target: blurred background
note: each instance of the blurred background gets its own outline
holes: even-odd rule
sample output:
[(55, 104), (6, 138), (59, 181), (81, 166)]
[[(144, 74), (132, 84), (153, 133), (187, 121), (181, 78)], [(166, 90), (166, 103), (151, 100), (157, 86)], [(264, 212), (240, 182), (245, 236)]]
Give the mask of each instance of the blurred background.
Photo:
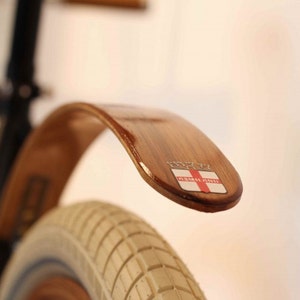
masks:
[[(62, 197), (62, 204), (89, 199), (100, 199), (121, 205), (142, 216), (164, 235), (183, 259), (197, 279), (209, 300), (299, 300), (300, 294), (300, 104), (300, 0), (230, 0), (226, 1), (206, 0), (148, 0), (147, 10), (135, 10), (96, 6), (72, 5), (50, 0), (44, 6), (39, 40), (36, 77), (39, 83), (52, 91), (52, 95), (36, 101), (31, 115), (36, 125), (56, 107), (70, 101), (86, 101), (94, 103), (112, 103), (135, 104), (164, 108), (177, 113), (191, 121), (211, 138), (232, 162), (240, 174), (244, 185), (244, 193), (241, 201), (234, 209), (214, 214), (200, 213), (180, 206), (166, 199), (146, 185), (140, 178), (119, 142), (109, 132), (98, 139), (87, 152), (70, 181)], [(13, 0), (0, 0), (0, 59), (1, 79), (4, 78), (14, 6)]]

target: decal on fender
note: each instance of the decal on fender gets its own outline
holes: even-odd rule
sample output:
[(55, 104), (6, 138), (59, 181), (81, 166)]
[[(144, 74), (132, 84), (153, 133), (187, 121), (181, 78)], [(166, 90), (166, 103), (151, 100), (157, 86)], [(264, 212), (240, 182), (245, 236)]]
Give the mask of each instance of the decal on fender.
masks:
[(212, 171), (191, 169), (180, 169), (171, 167), (171, 170), (177, 181), (180, 187), (184, 190), (192, 192), (215, 193), (224, 194), (228, 192), (225, 187), (215, 172)]

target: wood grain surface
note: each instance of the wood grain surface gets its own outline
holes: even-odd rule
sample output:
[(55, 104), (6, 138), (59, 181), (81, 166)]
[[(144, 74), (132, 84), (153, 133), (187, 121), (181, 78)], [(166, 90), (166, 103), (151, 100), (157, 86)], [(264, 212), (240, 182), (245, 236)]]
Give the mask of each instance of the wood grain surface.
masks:
[(215, 212), (229, 209), (238, 203), (242, 193), (242, 184), (238, 173), (217, 147), (198, 129), (182, 118), (166, 111), (149, 108), (115, 105), (103, 105), (99, 106), (83, 103), (76, 103), (63, 106), (50, 115), (29, 137), (18, 159), (4, 193), (0, 209), (0, 239), (8, 240), (22, 236), (36, 219), (58, 203), (60, 195), (68, 179), (80, 157), (95, 138), (106, 128), (112, 130), (126, 149), (138, 171), (147, 183), (163, 195), (180, 204), (193, 209), (206, 212)]
[(53, 277), (45, 280), (38, 285), (30, 294), (26, 299), (29, 300), (44, 300), (48, 299), (65, 300), (89, 300), (91, 299), (85, 290), (77, 283), (71, 279), (65, 277), (58, 277)]

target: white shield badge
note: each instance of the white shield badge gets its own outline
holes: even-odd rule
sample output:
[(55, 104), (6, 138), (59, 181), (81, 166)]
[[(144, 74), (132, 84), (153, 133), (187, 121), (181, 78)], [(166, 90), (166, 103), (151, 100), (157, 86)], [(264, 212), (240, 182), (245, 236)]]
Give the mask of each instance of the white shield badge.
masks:
[(180, 169), (173, 169), (172, 167), (172, 171), (180, 186), (184, 190), (189, 191), (209, 193), (221, 193), (223, 194), (227, 192), (224, 186), (219, 178), (215, 172), (209, 171), (203, 171), (191, 169), (192, 170)]

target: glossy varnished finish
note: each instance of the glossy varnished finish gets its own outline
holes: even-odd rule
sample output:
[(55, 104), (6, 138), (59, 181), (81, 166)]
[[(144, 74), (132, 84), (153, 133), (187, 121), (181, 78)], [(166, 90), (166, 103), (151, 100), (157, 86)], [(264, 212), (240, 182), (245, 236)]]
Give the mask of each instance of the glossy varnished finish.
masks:
[(76, 282), (68, 278), (64, 277), (54, 277), (46, 280), (39, 284), (29, 295), (26, 300), (51, 300), (49, 299), (58, 300), (89, 300), (91, 299), (85, 290)]
[[(77, 162), (90, 143), (107, 127), (112, 130), (124, 146), (139, 172), (148, 184), (165, 196), (180, 204), (199, 211), (214, 212), (225, 210), (231, 208), (239, 201), (242, 191), (242, 185), (238, 174), (230, 163), (216, 146), (198, 129), (182, 118), (166, 111), (136, 107), (112, 105), (105, 105), (97, 106), (81, 103), (67, 105), (54, 112), (41, 126), (36, 129), (28, 140), (19, 158), (5, 192), (0, 213), (0, 239), (7, 239), (15, 235), (21, 235), (36, 218), (57, 204), (65, 184)], [(226, 190), (224, 193), (189, 191), (182, 189), (173, 173), (172, 169), (191, 169), (196, 170), (203, 168), (215, 173)]]

